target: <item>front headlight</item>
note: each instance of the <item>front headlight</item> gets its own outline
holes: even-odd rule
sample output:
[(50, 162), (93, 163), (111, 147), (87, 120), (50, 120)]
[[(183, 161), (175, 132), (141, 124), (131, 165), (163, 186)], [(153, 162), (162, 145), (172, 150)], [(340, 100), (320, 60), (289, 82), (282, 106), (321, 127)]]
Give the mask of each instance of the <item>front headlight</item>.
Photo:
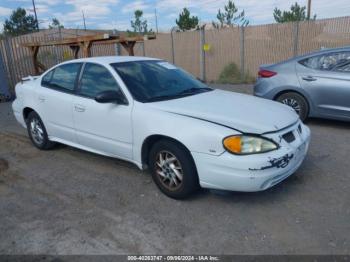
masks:
[(238, 154), (242, 155), (249, 154), (263, 153), (268, 152), (274, 150), (278, 148), (277, 144), (271, 140), (257, 136), (243, 135), (233, 135), (235, 136), (230, 136), (225, 138), (223, 141), (224, 148), (228, 151), (234, 154)]

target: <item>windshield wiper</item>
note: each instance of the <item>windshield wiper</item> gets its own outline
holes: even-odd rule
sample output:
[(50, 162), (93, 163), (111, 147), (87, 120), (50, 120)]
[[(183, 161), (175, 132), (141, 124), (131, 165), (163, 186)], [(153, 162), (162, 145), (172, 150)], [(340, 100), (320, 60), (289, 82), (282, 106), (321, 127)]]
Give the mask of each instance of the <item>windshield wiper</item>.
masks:
[(152, 97), (146, 100), (146, 102), (152, 102), (179, 98), (192, 95), (195, 94), (210, 91), (214, 90), (211, 88), (207, 87), (205, 88), (192, 88), (186, 89), (176, 94), (168, 95), (164, 95)]
[(202, 88), (192, 88), (186, 89), (182, 91), (179, 93), (177, 93), (182, 95), (186, 94), (184, 95), (189, 94), (194, 94), (208, 91), (212, 91), (213, 89), (208, 87), (204, 87)]
[(183, 97), (189, 95), (187, 94), (175, 94), (173, 95), (165, 95), (152, 97), (146, 100), (146, 102), (152, 102), (166, 100), (178, 98)]

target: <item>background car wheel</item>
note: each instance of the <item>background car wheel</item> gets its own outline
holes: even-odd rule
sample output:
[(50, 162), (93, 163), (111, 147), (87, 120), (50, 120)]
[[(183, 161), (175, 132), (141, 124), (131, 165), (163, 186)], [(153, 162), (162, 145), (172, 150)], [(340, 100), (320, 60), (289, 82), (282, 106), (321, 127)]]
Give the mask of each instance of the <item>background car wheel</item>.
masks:
[(285, 93), (277, 97), (277, 101), (287, 105), (293, 108), (299, 116), (302, 121), (305, 121), (308, 115), (309, 107), (307, 102), (304, 97), (294, 92), (287, 92), (289, 93)]
[(28, 134), (33, 144), (38, 148), (42, 150), (46, 150), (51, 148), (55, 146), (55, 143), (50, 141), (47, 134), (45, 127), (41, 119), (37, 113), (33, 111), (29, 114), (27, 119), (26, 121)]
[(175, 142), (168, 140), (160, 140), (151, 149), (149, 157), (149, 165), (152, 175), (153, 180), (162, 192), (171, 198), (180, 199), (184, 199), (199, 189), (199, 185), (197, 171), (192, 157), (186, 148)]

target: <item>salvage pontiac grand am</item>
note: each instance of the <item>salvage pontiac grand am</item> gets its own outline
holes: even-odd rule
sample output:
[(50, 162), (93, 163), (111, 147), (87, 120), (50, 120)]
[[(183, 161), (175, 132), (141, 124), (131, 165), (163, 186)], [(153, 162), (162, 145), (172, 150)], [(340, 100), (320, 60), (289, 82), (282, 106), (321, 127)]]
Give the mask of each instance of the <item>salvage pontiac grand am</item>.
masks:
[(50, 149), (58, 142), (96, 153), (125, 160), (134, 163), (141, 169), (149, 167), (154, 181), (161, 191), (170, 197), (180, 199), (188, 196), (200, 187), (237, 191), (260, 191), (272, 187), (294, 173), (301, 164), (308, 149), (310, 134), (309, 128), (304, 125), (292, 108), (279, 103), (251, 96), (231, 92), (212, 89), (181, 69), (165, 61), (142, 57), (100, 57), (75, 60), (59, 64), (38, 77), (28, 77), (16, 86), (16, 98), (12, 105), (15, 117), (27, 130), (32, 143), (39, 149)]

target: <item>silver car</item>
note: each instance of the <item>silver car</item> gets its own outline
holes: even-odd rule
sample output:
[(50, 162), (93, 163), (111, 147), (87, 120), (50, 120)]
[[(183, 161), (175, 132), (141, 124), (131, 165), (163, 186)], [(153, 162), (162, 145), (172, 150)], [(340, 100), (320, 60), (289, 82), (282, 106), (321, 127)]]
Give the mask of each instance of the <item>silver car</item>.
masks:
[(262, 65), (260, 68), (257, 81), (254, 87), (254, 94), (257, 96), (278, 101), (292, 107), (299, 115), (303, 121), (308, 117), (317, 117), (342, 120), (350, 121), (350, 47), (345, 48), (327, 49), (297, 57), (272, 65)]

